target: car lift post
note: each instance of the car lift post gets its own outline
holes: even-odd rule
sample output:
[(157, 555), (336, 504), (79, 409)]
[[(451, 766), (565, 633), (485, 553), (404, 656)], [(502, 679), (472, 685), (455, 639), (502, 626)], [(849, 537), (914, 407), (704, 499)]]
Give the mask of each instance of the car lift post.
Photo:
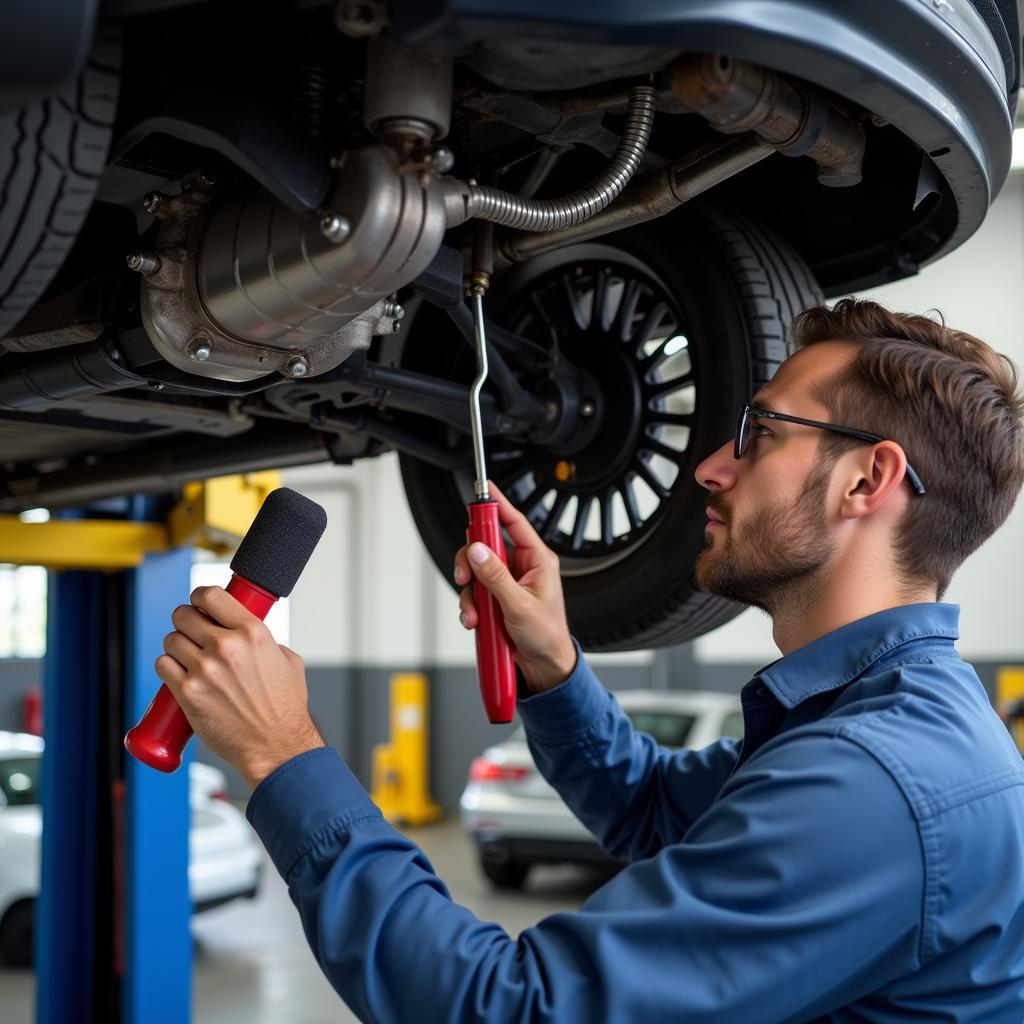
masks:
[(225, 555), (245, 533), (265, 495), (279, 483), (276, 472), (187, 484), (183, 499), (164, 516), (156, 500), (135, 497), (116, 504), (118, 518), (58, 518), (46, 523), (23, 523), (18, 516), (0, 516), (0, 563), (45, 565), (49, 572), (44, 692), (43, 828), (40, 888), (35, 914), (36, 1018), (38, 1024), (102, 1021), (106, 1024), (180, 1024), (190, 1018), (192, 949), (187, 869), (190, 820), (188, 770), (164, 776), (123, 754), (123, 733), (140, 718), (159, 685), (153, 669), (174, 606), (188, 599), (193, 546), (203, 546)]

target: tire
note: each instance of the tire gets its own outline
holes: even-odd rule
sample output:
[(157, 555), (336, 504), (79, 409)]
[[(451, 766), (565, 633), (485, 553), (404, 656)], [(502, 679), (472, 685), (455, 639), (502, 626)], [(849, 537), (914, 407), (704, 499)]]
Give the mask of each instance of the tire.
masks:
[(496, 862), (481, 858), (481, 869), (484, 875), (496, 888), (504, 890), (516, 890), (522, 888), (530, 869), (530, 864), (516, 861)]
[(33, 960), (34, 926), (34, 900), (26, 899), (12, 905), (5, 914), (0, 924), (0, 952), (6, 965), (18, 967), (31, 967)]
[(100, 30), (82, 75), (44, 101), (20, 109), (0, 111), (0, 337), (4, 336), (40, 297), (64, 261), (88, 213), (106, 163), (117, 106), (121, 52), (120, 36), (115, 30)]
[[(577, 344), (575, 365), (590, 368), (604, 397), (603, 420), (586, 448), (553, 464), (558, 471), (575, 473), (569, 484), (557, 483), (548, 468), (555, 455), (520, 444), (519, 453), (503, 451), (501, 440), (488, 440), (489, 474), (537, 526), (546, 529), (545, 540), (560, 554), (569, 626), (585, 648), (596, 652), (667, 646), (695, 638), (733, 618), (743, 607), (700, 590), (694, 578), (694, 563), (704, 547), (706, 492), (692, 477), (698, 463), (733, 433), (738, 410), (774, 373), (788, 354), (788, 323), (800, 309), (823, 300), (809, 268), (783, 239), (735, 213), (700, 206), (600, 241), (550, 253), (497, 276), (487, 297), (488, 315), (504, 327), (543, 343), (539, 325), (551, 323), (565, 355)], [(464, 542), (465, 504), (472, 499), (472, 465), (457, 474), (403, 454), (400, 457), (404, 486), (413, 517), (435, 564), (450, 581), (453, 554)], [(460, 379), (471, 379), (468, 347), (460, 344), (448, 363), (440, 340), (445, 334), (430, 311), (416, 315), (402, 365), (437, 373), (440, 368)], [(608, 295), (609, 281), (619, 282), (618, 311), (594, 318), (594, 294)], [(638, 346), (648, 322), (635, 323), (660, 302), (668, 311), (653, 340)], [(640, 504), (633, 493), (632, 512), (625, 492), (647, 488), (658, 504), (639, 522), (635, 514)], [(668, 453), (668, 475), (658, 479), (662, 491), (638, 482)], [(639, 291), (648, 305), (623, 318), (626, 296)], [(558, 308), (558, 289), (577, 292), (568, 314)], [(668, 359), (666, 335), (685, 348)], [(539, 491), (551, 487), (547, 505), (534, 506)], [(575, 490), (575, 521), (563, 491)], [(531, 469), (524, 485), (513, 479), (526, 465)], [(674, 447), (665, 440), (674, 429), (681, 439)], [(627, 529), (615, 529), (616, 506)], [(581, 310), (590, 287), (590, 313)], [(421, 329), (431, 341), (414, 343)], [(545, 317), (538, 310), (553, 296)]]

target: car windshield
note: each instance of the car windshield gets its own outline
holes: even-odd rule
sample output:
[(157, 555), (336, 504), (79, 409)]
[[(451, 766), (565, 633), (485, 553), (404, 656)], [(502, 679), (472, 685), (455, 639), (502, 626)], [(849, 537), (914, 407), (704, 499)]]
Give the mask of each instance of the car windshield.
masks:
[(20, 757), (0, 760), (0, 786), (8, 806), (20, 806), (33, 805), (39, 803), (39, 783), (41, 759), (35, 756)]

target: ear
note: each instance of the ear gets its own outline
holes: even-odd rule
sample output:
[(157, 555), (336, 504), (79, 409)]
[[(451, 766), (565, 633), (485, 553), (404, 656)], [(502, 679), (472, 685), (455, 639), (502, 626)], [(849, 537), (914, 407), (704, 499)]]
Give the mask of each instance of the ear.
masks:
[(845, 474), (844, 487), (841, 498), (840, 515), (844, 518), (860, 518), (877, 512), (885, 506), (892, 495), (900, 496), (899, 485), (905, 480), (907, 459), (901, 446), (893, 441), (886, 440), (875, 444), (871, 448), (855, 449), (847, 454), (849, 458), (849, 471)]

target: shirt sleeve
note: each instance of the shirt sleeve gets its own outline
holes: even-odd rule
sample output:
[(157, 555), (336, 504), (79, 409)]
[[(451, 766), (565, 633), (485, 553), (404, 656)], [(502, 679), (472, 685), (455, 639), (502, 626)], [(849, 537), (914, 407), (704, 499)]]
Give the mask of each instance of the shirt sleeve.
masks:
[(289, 887), (313, 951), (334, 988), (361, 1019), (381, 1023), (415, 1021), (447, 1024), (645, 1020), (758, 1024), (811, 1019), (849, 1003), (917, 967), (923, 890), (921, 851), (912, 814), (896, 785), (871, 756), (845, 739), (822, 736), (766, 745), (742, 768), (682, 841), (628, 867), (594, 894), (578, 912), (552, 915), (514, 938), (455, 903), (420, 849), (387, 824), (336, 753), (328, 747), (309, 752), (281, 767), (257, 788), (247, 813)]
[(580, 654), (573, 674), (557, 688), (518, 701), (518, 709), (537, 768), (611, 856), (633, 861), (651, 856), (667, 845), (677, 841), (710, 805), (736, 765), (741, 741), (729, 738), (700, 750), (667, 750), (647, 735), (637, 731), (612, 695), (603, 686)]

